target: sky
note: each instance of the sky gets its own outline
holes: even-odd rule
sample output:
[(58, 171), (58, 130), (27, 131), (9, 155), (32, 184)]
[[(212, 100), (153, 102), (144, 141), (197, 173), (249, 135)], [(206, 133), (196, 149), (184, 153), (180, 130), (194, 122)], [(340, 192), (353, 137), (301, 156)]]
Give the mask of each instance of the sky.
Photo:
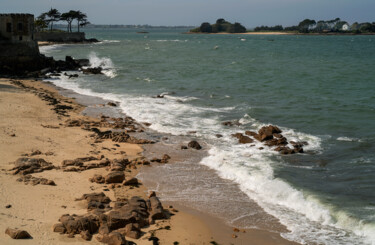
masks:
[(141, 25), (145, 24), (154, 25), (176, 26), (179, 25), (198, 26), (203, 22), (215, 23), (218, 18), (223, 18), (231, 22), (238, 22), (249, 28), (264, 25), (272, 26), (280, 24), (284, 26), (296, 25), (302, 20), (307, 18), (317, 20), (330, 20), (338, 17), (351, 23), (356, 22), (375, 22), (375, 0), (0, 0), (0, 13), (30, 13), (36, 16), (47, 11), (52, 7), (58, 9), (61, 13), (71, 10), (79, 10), (87, 14), (89, 21), (94, 24), (110, 24)]

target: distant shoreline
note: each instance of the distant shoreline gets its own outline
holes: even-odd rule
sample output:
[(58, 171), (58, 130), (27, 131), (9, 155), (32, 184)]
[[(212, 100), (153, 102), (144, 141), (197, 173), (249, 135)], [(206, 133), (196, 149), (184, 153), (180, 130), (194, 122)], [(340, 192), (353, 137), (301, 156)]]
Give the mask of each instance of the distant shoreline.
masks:
[(306, 33), (286, 32), (255, 32), (235, 33), (229, 33), (225, 32), (215, 33), (192, 32), (186, 32), (183, 34), (205, 34), (224, 35), (296, 35), (315, 36), (348, 36), (367, 35), (375, 35), (375, 33), (336, 33), (338, 32), (332, 33)]

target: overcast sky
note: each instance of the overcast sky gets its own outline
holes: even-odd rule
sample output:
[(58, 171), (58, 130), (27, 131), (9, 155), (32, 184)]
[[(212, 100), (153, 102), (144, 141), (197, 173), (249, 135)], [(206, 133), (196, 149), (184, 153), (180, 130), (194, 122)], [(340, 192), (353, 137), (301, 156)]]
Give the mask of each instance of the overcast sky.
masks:
[(94, 24), (142, 24), (175, 26), (176, 25), (191, 25), (196, 26), (206, 21), (213, 23), (219, 18), (224, 18), (231, 22), (239, 22), (249, 28), (261, 25), (272, 25), (281, 24), (285, 26), (297, 24), (303, 19), (308, 18), (316, 20), (326, 20), (338, 17), (351, 23), (355, 21), (362, 22), (375, 22), (375, 0), (0, 0), (0, 13), (29, 13), (37, 15), (50, 9), (51, 7), (56, 8), (61, 12), (65, 12), (71, 10), (80, 10), (88, 15), (89, 21)]

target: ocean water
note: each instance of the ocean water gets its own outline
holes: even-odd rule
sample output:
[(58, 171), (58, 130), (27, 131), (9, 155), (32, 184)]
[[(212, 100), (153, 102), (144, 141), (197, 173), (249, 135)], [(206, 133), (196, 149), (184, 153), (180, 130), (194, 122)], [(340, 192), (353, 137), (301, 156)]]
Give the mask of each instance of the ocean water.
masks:
[[(86, 29), (86, 37), (94, 37), (104, 41), (95, 44), (79, 45), (58, 45), (41, 47), (41, 53), (63, 59), (67, 54), (77, 58), (89, 58), (93, 66), (104, 67), (104, 75), (81, 75), (77, 78), (69, 79), (65, 76), (51, 80), (55, 85), (81, 93), (118, 101), (122, 110), (139, 121), (151, 123), (150, 129), (177, 136), (185, 136), (196, 130), (195, 136), (208, 150), (207, 156), (197, 162), (185, 162), (159, 167), (167, 184), (158, 186), (165, 200), (190, 202), (196, 208), (206, 206), (205, 194), (216, 196), (216, 202), (211, 198), (209, 203), (212, 213), (225, 218), (229, 224), (241, 220), (241, 227), (265, 227), (244, 217), (256, 217), (258, 212), (265, 212), (277, 218), (290, 231), (281, 233), (287, 239), (306, 244), (375, 244), (375, 36), (261, 36), (239, 35), (195, 35), (183, 34), (184, 29), (150, 29), (148, 33), (139, 34), (137, 29)], [(288, 140), (308, 141), (304, 154), (281, 156), (268, 147), (259, 151), (260, 143), (255, 147), (238, 144), (231, 134), (248, 130), (257, 130), (268, 123), (279, 126)], [(238, 201), (238, 212), (229, 212), (231, 195)], [(220, 123), (231, 120), (238, 120), (242, 126), (226, 127)], [(263, 210), (252, 208), (251, 203), (256, 203)], [(163, 99), (152, 98), (158, 94), (165, 94)], [(242, 193), (233, 193), (234, 185)], [(216, 138), (215, 134), (223, 134), (223, 138)], [(187, 184), (191, 181), (196, 181), (194, 186)], [(231, 219), (225, 217), (225, 213), (230, 213)], [(170, 182), (176, 183), (171, 188)]]

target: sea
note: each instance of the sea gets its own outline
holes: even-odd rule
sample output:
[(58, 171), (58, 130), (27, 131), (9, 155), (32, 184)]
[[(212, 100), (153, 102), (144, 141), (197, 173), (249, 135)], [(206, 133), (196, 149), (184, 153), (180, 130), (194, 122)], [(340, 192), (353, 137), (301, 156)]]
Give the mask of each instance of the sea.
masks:
[[(184, 34), (189, 30), (182, 28), (154, 28), (150, 29), (114, 28), (86, 28), (86, 38), (98, 38), (100, 43), (55, 45), (40, 47), (41, 53), (59, 59), (64, 59), (66, 55), (89, 59), (92, 67), (102, 67), (104, 75), (85, 75), (79, 72), (79, 77), (70, 79), (64, 75), (47, 80), (59, 87), (81, 94), (118, 102), (120, 111), (140, 122), (151, 123), (150, 130), (174, 139), (169, 146), (174, 148), (178, 140), (194, 139), (201, 143), (205, 154), (198, 158), (157, 166), (155, 171), (141, 172), (139, 178), (150, 183), (150, 188), (159, 191), (163, 200), (179, 202), (222, 219), (228, 224), (243, 228), (260, 228), (272, 231), (277, 230), (273, 225), (275, 220), (288, 229), (280, 233), (286, 239), (304, 244), (375, 244), (375, 36), (240, 35)], [(289, 141), (307, 141), (303, 154), (282, 155), (256, 141), (254, 146), (239, 143), (231, 134), (248, 130), (256, 131), (267, 125), (277, 125)], [(234, 126), (222, 125), (228, 121), (234, 122)]]

